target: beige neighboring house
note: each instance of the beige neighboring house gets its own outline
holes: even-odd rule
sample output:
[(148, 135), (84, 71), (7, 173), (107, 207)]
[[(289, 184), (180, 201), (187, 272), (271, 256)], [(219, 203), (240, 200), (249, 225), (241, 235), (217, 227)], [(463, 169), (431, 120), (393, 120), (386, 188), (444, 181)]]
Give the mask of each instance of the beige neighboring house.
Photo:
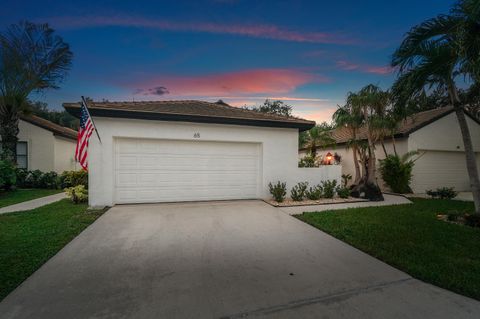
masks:
[(32, 115), (27, 116), (21, 116), (19, 124), (19, 129), (17, 149), (17, 163), (18, 167), (25, 168), (29, 170), (40, 170), (43, 172), (53, 171), (60, 173), (66, 170), (74, 170), (78, 168), (74, 159), (77, 131), (59, 125), (39, 117)]
[[(458, 191), (470, 191), (470, 187), (461, 132), (454, 112), (451, 106), (418, 113), (401, 122), (394, 136), (398, 154), (402, 155), (410, 151), (417, 151), (421, 154), (414, 167), (411, 187), (414, 193), (423, 193), (427, 190), (439, 187), (453, 187)], [(355, 175), (352, 151), (346, 145), (351, 136), (345, 128), (340, 128), (333, 131), (332, 135), (336, 142), (336, 147), (327, 149), (318, 149), (318, 155), (337, 152), (341, 157), (342, 173)], [(477, 161), (477, 165), (480, 170), (480, 122), (472, 116), (467, 115), (467, 120)], [(389, 154), (393, 154), (392, 139), (386, 139), (384, 143)], [(384, 152), (380, 144), (376, 148), (377, 159), (385, 158)], [(365, 130), (360, 130), (359, 135), (360, 139), (366, 139)], [(299, 152), (300, 157), (305, 156), (308, 150), (302, 148)], [(379, 173), (378, 181), (382, 188), (387, 189), (383, 184)]]

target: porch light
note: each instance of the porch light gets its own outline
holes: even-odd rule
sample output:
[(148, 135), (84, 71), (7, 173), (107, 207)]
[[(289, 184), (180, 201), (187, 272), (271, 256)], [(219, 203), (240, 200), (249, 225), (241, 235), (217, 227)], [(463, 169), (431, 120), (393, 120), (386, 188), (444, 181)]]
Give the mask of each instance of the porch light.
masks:
[(327, 165), (331, 165), (332, 163), (333, 156), (329, 151), (326, 155), (326, 163)]

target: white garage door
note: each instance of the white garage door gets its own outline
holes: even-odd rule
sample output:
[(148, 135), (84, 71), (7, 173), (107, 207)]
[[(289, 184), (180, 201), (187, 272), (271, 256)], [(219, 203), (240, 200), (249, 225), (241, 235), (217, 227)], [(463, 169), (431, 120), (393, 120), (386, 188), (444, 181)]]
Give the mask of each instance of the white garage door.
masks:
[[(435, 189), (438, 187), (453, 187), (458, 191), (468, 191), (470, 187), (469, 179), (466, 167), (465, 156), (464, 152), (430, 151), (419, 151), (423, 155), (415, 164), (413, 172), (412, 185), (412, 189), (417, 193), (425, 193), (426, 190)], [(480, 163), (480, 154), (477, 154), (477, 163)]]
[(236, 199), (244, 199), (257, 198), (257, 190), (259, 183), (260, 144), (251, 143), (235, 143), (169, 140), (137, 139), (116, 139), (115, 148), (115, 203), (134, 203), (184, 201)]

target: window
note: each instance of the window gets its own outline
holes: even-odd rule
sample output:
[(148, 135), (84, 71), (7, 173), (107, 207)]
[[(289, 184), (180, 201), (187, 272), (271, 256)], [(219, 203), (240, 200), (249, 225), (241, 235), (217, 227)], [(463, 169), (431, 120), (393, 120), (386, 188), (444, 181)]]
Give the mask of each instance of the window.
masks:
[[(16, 160), (18, 169), (19, 168), (23, 168), (28, 169), (28, 146), (27, 142), (17, 142), (17, 149), (16, 147), (17, 154), (17, 158)], [(0, 153), (2, 150), (2, 145), (0, 142)]]

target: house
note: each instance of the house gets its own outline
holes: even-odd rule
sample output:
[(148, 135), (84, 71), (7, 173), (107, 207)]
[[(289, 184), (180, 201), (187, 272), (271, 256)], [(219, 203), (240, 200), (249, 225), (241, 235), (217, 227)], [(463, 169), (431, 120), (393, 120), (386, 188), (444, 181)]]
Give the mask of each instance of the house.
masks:
[[(221, 104), (201, 101), (151, 101), (147, 102), (89, 102), (89, 111), (96, 125), (101, 141), (94, 134), (90, 140), (89, 153), (89, 205), (94, 206), (110, 206), (116, 204), (158, 202), (240, 199), (264, 198), (269, 197), (268, 183), (278, 181), (286, 182), (289, 188), (301, 181), (316, 183), (326, 179), (340, 179), (340, 168), (300, 169), (297, 164), (298, 148), (298, 132), (307, 130), (314, 126), (315, 122), (297, 118), (265, 114)], [(71, 114), (78, 117), (80, 112), (80, 103), (65, 103), (64, 107)]]
[[(423, 193), (427, 190), (439, 187), (453, 187), (458, 191), (469, 191), (470, 187), (461, 132), (454, 111), (452, 107), (444, 107), (418, 113), (400, 122), (394, 136), (396, 148), (399, 156), (411, 151), (419, 151), (419, 157), (414, 166), (411, 187), (415, 193)], [(351, 137), (347, 129), (343, 128), (338, 128), (332, 131), (332, 136), (336, 142), (336, 146), (328, 149), (318, 149), (319, 154), (336, 153), (342, 157), (341, 164), (343, 174), (355, 175), (352, 150), (346, 146)], [(480, 122), (475, 118), (467, 114), (467, 120), (478, 165), (480, 168)], [(391, 138), (386, 138), (384, 143), (388, 154), (393, 154), (393, 144)], [(385, 159), (385, 153), (378, 143), (375, 150), (377, 159)], [(366, 129), (360, 129), (358, 138), (366, 140)], [(298, 156), (303, 157), (309, 150), (301, 149)], [(381, 180), (380, 174), (378, 174), (379, 185), (386, 189)]]
[(30, 170), (40, 170), (44, 172), (54, 171), (60, 173), (66, 170), (73, 170), (77, 169), (74, 159), (74, 155), (76, 144), (77, 131), (75, 131), (34, 115), (22, 115), (19, 122), (19, 130), (17, 148), (17, 167), (24, 168)]

